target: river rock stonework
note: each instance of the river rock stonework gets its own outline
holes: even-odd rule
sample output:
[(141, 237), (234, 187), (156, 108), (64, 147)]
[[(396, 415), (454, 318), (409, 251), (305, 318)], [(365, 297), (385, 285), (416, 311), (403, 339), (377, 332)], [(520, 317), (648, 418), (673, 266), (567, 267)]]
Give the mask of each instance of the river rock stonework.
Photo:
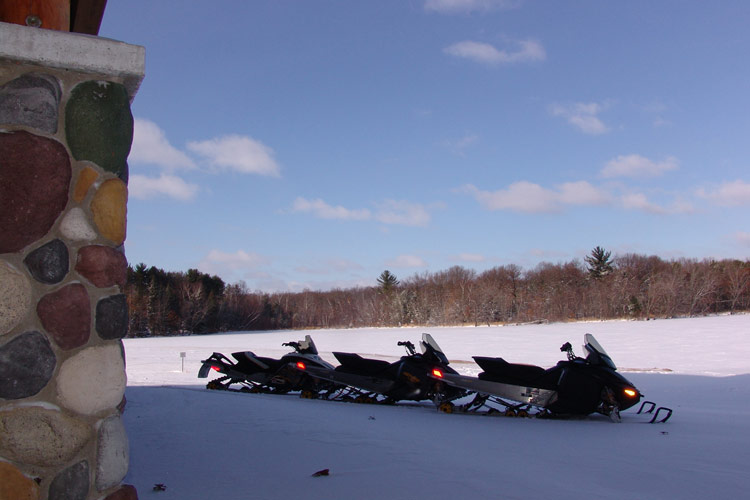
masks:
[(21, 130), (10, 132), (0, 130), (0, 203), (0, 236), (0, 253), (17, 252), (42, 237), (48, 232), (67, 204), (71, 170), (70, 159), (64, 146), (57, 141)]
[(67, 350), (82, 346), (87, 342), (90, 336), (91, 324), (91, 315), (89, 295), (85, 286), (79, 283), (75, 283), (66, 286), (54, 292), (44, 295), (37, 304), (37, 314), (47, 332), (61, 349)]
[(65, 244), (59, 239), (55, 239), (31, 252), (27, 256), (24, 260), (24, 262), (32, 277), (38, 281), (45, 284), (55, 284), (61, 282), (67, 274), (69, 269), (69, 253)]
[(126, 236), (128, 157), (134, 127), (130, 104), (144, 75), (144, 48), (106, 39), (0, 23), (0, 500), (138, 500), (134, 487), (120, 484), (128, 470), (128, 442), (118, 407), (124, 400), (126, 380), (123, 346), (119, 340), (127, 334), (128, 320), (127, 301), (122, 289), (127, 280), (127, 261), (121, 248)]
[(81, 248), (78, 253), (76, 268), (77, 272), (98, 288), (109, 287), (117, 285), (121, 287), (125, 286), (127, 279), (127, 261), (124, 255), (120, 252), (113, 248), (101, 245), (92, 245)]
[(109, 179), (103, 183), (95, 193), (91, 202), (91, 207), (94, 221), (101, 235), (105, 237), (116, 246), (120, 245), (124, 242), (126, 235), (126, 219), (127, 187), (125, 183), (118, 179)]
[(134, 121), (130, 110), (128, 93), (123, 85), (109, 81), (85, 81), (75, 86), (66, 107), (66, 114), (65, 118), (68, 144), (76, 160), (89, 160), (102, 168), (119, 176), (127, 176), (127, 165), (126, 160), (129, 153), (132, 141)]
[(21, 273), (8, 263), (0, 260), (0, 283), (2, 283), (2, 287), (0, 287), (0, 335), (3, 335), (16, 326), (27, 313), (31, 302), (31, 287), (28, 279)]
[(54, 410), (37, 407), (22, 407), (0, 412), (0, 453), (11, 460), (28, 463), (39, 466), (50, 466), (61, 465), (74, 458), (92, 437), (90, 426), (82, 420)]
[(129, 315), (127, 297), (123, 294), (119, 294), (100, 299), (96, 306), (95, 320), (97, 325), (95, 327), (97, 332), (102, 339), (115, 340), (123, 338), (127, 334)]
[(126, 382), (123, 354), (119, 343), (111, 343), (105, 345), (89, 348), (81, 351), (64, 362), (60, 368), (57, 378), (58, 401), (65, 407), (76, 413), (86, 415), (95, 415), (115, 408), (123, 398)]
[(41, 332), (31, 331), (17, 336), (0, 347), (0, 401), (4, 399), (11, 400), (27, 398), (36, 395), (46, 386), (53, 376), (56, 364), (56, 357), (48, 339)]
[(26, 476), (18, 469), (9, 463), (4, 462), (0, 462), (0, 499), (6, 500), (38, 500), (39, 488), (34, 480)]
[(57, 131), (58, 121), (58, 108), (61, 95), (61, 91), (58, 81), (49, 75), (29, 73), (7, 83), (0, 88), (0, 122), (21, 124), (53, 134)]
[(49, 488), (49, 495), (48, 500), (85, 500), (89, 490), (90, 476), (89, 466), (87, 461), (83, 461), (67, 468), (58, 474), (52, 482)]

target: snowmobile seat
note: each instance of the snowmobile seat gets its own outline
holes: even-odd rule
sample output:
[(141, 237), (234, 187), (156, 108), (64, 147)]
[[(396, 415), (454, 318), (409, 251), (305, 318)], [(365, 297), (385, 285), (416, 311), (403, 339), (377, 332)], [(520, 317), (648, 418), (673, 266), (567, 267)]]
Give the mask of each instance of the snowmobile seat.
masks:
[[(246, 352), (236, 352), (231, 354), (237, 361), (236, 369), (246, 373), (252, 373), (269, 370), (274, 371), (279, 367), (280, 361), (272, 358), (255, 356), (253, 352), (248, 351)], [(268, 368), (267, 370), (253, 360), (257, 360), (266, 365)]]
[(484, 371), (477, 376), (483, 380), (498, 382), (516, 385), (532, 385), (545, 375), (545, 370), (541, 367), (533, 365), (523, 364), (509, 363), (502, 358), (482, 357), (476, 356), (472, 358)]
[(364, 358), (357, 354), (351, 353), (333, 352), (333, 354), (340, 363), (340, 366), (335, 370), (349, 373), (365, 375), (378, 375), (388, 368), (391, 364), (386, 361), (382, 360)]

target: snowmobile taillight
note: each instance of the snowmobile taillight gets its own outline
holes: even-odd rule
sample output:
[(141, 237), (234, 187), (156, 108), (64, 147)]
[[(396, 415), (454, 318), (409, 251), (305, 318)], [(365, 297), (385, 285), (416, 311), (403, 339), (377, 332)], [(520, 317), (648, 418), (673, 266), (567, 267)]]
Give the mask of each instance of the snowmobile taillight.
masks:
[(637, 391), (633, 389), (629, 388), (625, 388), (624, 391), (625, 395), (632, 398), (632, 397), (636, 397), (637, 393)]
[(432, 370), (432, 375), (437, 378), (443, 378), (443, 372), (439, 369), (436, 368)]
[(305, 370), (306, 368), (306, 366), (304, 362), (300, 361), (299, 360), (296, 364), (297, 368), (301, 370)]
[(220, 367), (216, 365), (212, 365), (211, 368), (212, 369), (216, 371), (221, 371), (221, 368)]

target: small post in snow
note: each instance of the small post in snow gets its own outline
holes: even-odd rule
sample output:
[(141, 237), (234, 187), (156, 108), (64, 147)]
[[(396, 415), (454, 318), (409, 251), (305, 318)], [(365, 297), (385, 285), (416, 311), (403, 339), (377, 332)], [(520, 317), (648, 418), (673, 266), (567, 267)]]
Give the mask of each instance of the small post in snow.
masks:
[(181, 362), (181, 370), (184, 374), (184, 360), (186, 356), (186, 352), (180, 352)]

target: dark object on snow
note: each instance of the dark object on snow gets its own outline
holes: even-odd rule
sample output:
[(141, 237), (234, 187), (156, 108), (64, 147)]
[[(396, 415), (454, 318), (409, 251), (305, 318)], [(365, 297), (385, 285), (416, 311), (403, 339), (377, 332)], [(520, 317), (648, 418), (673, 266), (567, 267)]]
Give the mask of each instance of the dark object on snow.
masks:
[(660, 407), (656, 408), (656, 403), (649, 401), (644, 401), (637, 412), (637, 414), (653, 414), (653, 416), (649, 422), (650, 423), (663, 423), (667, 421), (671, 417), (672, 413), (672, 409), (664, 407)]
[[(474, 411), (484, 406), (488, 401), (500, 404), (506, 408), (506, 415), (516, 416), (520, 415), (527, 416), (532, 408), (539, 410), (539, 416), (563, 417), (588, 415), (597, 412), (608, 416), (615, 422), (620, 422), (620, 411), (630, 408), (640, 401), (642, 394), (630, 381), (617, 372), (614, 362), (591, 334), (586, 334), (584, 348), (587, 353), (585, 358), (576, 357), (570, 343), (565, 343), (560, 350), (567, 353), (567, 360), (558, 362), (554, 367), (547, 369), (532, 365), (509, 363), (501, 358), (473, 356), (476, 363), (484, 370), (477, 378), (446, 373), (440, 379), (453, 386), (478, 393), (474, 400), (460, 409), (466, 411)], [(667, 421), (672, 413), (671, 409), (660, 407), (649, 423), (662, 423)], [(639, 413), (647, 406), (645, 413), (651, 413), (656, 405), (651, 402), (644, 402)]]
[(369, 403), (381, 402), (390, 403), (402, 400), (433, 400), (437, 405), (466, 395), (464, 390), (446, 384), (429, 376), (436, 372), (458, 374), (449, 366), (449, 361), (431, 335), (424, 333), (420, 343), (421, 353), (417, 353), (414, 345), (408, 341), (402, 341), (397, 344), (406, 348), (408, 354), (392, 364), (384, 360), (365, 358), (353, 353), (333, 352), (340, 364), (336, 369), (310, 366), (297, 368), (314, 377), (344, 387), (329, 397), (331, 399)]
[(329, 469), (326, 468), (318, 471), (312, 474), (312, 477), (329, 476)]
[(166, 491), (167, 488), (165, 484), (161, 483), (158, 483), (153, 486), (153, 491), (159, 492), (162, 491)]
[(316, 347), (310, 335), (306, 335), (304, 341), (283, 343), (283, 346), (291, 347), (293, 351), (278, 359), (258, 356), (250, 351), (232, 352), (233, 361), (220, 353), (214, 352), (208, 359), (204, 360), (198, 374), (198, 378), (206, 378), (212, 369), (224, 375), (223, 377), (209, 381), (206, 388), (212, 389), (235, 390), (231, 385), (240, 384), (239, 390), (245, 392), (257, 392), (285, 394), (291, 391), (302, 391), (303, 396), (313, 398), (322, 390), (331, 388), (329, 383), (324, 383), (298, 370), (295, 366), (311, 366), (334, 369), (332, 365), (320, 358)]

